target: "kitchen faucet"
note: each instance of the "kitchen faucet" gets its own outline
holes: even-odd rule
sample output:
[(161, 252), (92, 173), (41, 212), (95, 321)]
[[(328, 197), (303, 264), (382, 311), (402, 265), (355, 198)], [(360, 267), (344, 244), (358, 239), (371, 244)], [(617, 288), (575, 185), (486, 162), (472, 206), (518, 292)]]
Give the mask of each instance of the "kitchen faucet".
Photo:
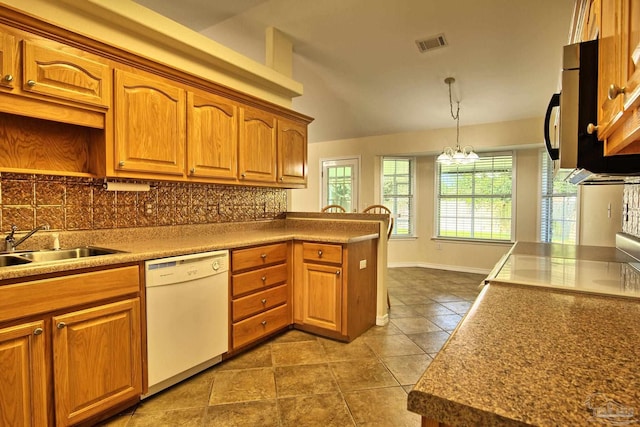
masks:
[(11, 229), (9, 233), (5, 239), (5, 250), (8, 252), (14, 252), (16, 247), (22, 243), (38, 231), (41, 230), (48, 230), (49, 226), (46, 222), (28, 232), (27, 234), (16, 241), (14, 234), (18, 229), (16, 225), (14, 224), (11, 225)]

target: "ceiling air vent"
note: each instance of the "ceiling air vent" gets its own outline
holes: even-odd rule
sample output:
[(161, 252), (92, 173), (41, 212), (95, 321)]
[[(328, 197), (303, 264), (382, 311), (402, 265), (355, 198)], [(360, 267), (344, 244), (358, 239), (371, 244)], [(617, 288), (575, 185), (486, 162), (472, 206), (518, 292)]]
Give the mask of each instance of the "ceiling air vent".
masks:
[(416, 43), (420, 52), (423, 53), (436, 49), (447, 46), (447, 42), (443, 33), (434, 36), (426, 39), (420, 40), (416, 40)]

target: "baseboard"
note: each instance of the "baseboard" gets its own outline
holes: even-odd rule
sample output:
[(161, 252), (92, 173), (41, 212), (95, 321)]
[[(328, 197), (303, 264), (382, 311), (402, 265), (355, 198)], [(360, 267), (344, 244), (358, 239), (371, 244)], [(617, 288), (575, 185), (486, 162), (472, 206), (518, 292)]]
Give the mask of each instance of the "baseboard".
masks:
[(387, 268), (392, 268), (413, 267), (435, 269), (460, 272), (488, 275), (492, 269), (483, 269), (470, 267), (436, 264), (417, 262), (391, 262), (387, 264)]
[(377, 316), (376, 319), (376, 325), (379, 326), (384, 326), (388, 324), (389, 322), (389, 317), (388, 313), (383, 316)]

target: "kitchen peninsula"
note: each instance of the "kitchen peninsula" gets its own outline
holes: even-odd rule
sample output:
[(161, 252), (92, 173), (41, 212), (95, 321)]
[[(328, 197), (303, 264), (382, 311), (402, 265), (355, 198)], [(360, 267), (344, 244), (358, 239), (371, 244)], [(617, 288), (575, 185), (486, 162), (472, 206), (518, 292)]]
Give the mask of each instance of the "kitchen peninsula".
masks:
[(569, 266), (576, 260), (602, 262), (618, 272), (618, 281), (626, 296), (608, 296), (572, 289), (501, 281), (499, 272), (491, 278), (466, 316), (409, 394), (408, 409), (423, 416), (423, 426), (498, 425), (510, 426), (533, 425), (587, 425), (591, 422), (606, 422), (611, 420), (637, 422), (640, 405), (640, 348), (637, 344), (640, 339), (640, 288), (638, 284), (639, 273), (626, 270), (634, 259), (613, 248), (582, 247), (542, 244), (519, 243), (510, 252), (511, 256), (547, 256)]

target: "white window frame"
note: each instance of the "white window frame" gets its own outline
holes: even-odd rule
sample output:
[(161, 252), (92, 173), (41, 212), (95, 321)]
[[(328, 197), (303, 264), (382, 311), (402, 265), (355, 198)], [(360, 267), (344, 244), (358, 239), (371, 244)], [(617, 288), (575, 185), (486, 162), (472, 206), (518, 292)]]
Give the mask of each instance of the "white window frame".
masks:
[(510, 239), (487, 239), (468, 237), (441, 236), (439, 224), (440, 218), (439, 214), (440, 202), (440, 164), (434, 160), (435, 165), (434, 168), (434, 222), (433, 226), (434, 240), (449, 240), (473, 242), (502, 243), (515, 242), (516, 222), (516, 204), (517, 198), (516, 194), (517, 184), (516, 179), (517, 173), (516, 169), (517, 161), (517, 153), (514, 151), (498, 151), (496, 152), (487, 152), (479, 154), (481, 158), (504, 156), (511, 156), (512, 160), (511, 175), (511, 206)]
[[(580, 206), (579, 192), (577, 186), (575, 193), (556, 193), (554, 189), (551, 193), (547, 193), (544, 188), (545, 174), (545, 170), (553, 183), (554, 175), (565, 176), (572, 171), (564, 169), (560, 169), (554, 172), (554, 167), (545, 150), (540, 150), (540, 196), (539, 223), (538, 237), (541, 242), (565, 244), (570, 244), (574, 245), (579, 244), (579, 228)], [(563, 198), (563, 207), (565, 199), (574, 197), (575, 211), (576, 218), (573, 222), (574, 230), (574, 242), (568, 241), (563, 238), (554, 240), (553, 237), (553, 228), (552, 224), (553, 212), (553, 202), (549, 208), (549, 215), (545, 215), (543, 212), (545, 205), (545, 200), (559, 197)], [(563, 214), (561, 221), (565, 223), (572, 221), (566, 220)], [(549, 230), (543, 235), (545, 229)]]
[[(382, 156), (380, 163), (380, 197), (381, 203), (390, 209), (394, 218), (395, 225), (391, 235), (392, 239), (415, 238), (416, 234), (416, 217), (415, 213), (416, 199), (416, 166), (417, 162), (415, 157), (407, 156)], [(409, 223), (409, 234), (397, 234), (398, 227), (397, 226), (399, 221), (402, 217), (396, 212), (395, 205), (390, 205), (385, 203), (384, 184), (384, 160), (408, 160), (410, 164), (410, 194), (407, 196), (410, 198), (408, 219)]]
[(350, 165), (353, 167), (352, 182), (352, 190), (351, 211), (357, 212), (359, 208), (360, 180), (360, 156), (351, 156), (349, 157), (325, 158), (320, 159), (320, 178), (319, 182), (321, 183), (320, 194), (320, 208), (321, 208), (329, 204), (327, 200), (328, 196), (327, 189), (328, 177), (326, 172), (327, 168), (335, 166), (346, 166)]

